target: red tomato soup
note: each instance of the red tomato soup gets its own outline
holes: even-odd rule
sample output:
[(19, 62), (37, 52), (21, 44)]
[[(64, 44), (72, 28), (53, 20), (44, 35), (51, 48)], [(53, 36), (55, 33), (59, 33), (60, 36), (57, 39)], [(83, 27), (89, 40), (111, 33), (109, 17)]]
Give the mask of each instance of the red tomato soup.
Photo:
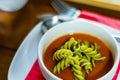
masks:
[[(59, 37), (49, 44), (44, 53), (43, 58), (44, 63), (47, 68), (50, 72), (54, 74), (53, 71), (54, 66), (58, 63), (55, 61), (53, 61), (52, 56), (53, 58), (53, 53), (60, 48), (61, 44), (62, 45), (72, 37), (74, 37), (76, 41), (77, 40), (81, 40), (81, 41), (85, 40), (89, 41), (90, 44), (93, 44), (91, 43), (96, 42), (99, 46), (100, 44), (100, 49), (97, 51), (101, 53), (101, 55), (106, 57), (107, 58), (101, 61), (95, 62), (95, 66), (92, 70), (87, 76), (86, 74), (85, 80), (95, 80), (103, 76), (104, 75), (112, 68), (113, 64), (113, 58), (112, 53), (108, 46), (101, 40), (97, 38), (97, 37), (82, 33), (75, 33), (73, 34), (67, 34), (60, 37)], [(56, 73), (55, 75), (64, 80), (74, 80), (75, 78), (70, 68), (71, 67), (67, 68), (59, 73)]]

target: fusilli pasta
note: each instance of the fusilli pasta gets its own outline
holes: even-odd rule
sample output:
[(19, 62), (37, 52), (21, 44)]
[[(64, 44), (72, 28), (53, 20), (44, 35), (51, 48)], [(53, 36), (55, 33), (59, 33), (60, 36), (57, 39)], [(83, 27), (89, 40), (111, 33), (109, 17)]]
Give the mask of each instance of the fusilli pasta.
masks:
[[(60, 71), (64, 70), (66, 68), (71, 66), (72, 71), (75, 77), (75, 80), (85, 80), (85, 74), (89, 74), (90, 71), (92, 71), (92, 68), (95, 67), (95, 62), (98, 61), (103, 60), (107, 57), (103, 57), (97, 50), (101, 47), (95, 42), (92, 44), (91, 44), (87, 41), (85, 40), (81, 42), (76, 40), (72, 37), (61, 46), (60, 49), (59, 49), (55, 52), (54, 52), (53, 56), (53, 60), (59, 61), (57, 65), (53, 68), (53, 72), (56, 73), (60, 73)], [(82, 72), (82, 70), (84, 67), (85, 73)]]
[(60, 59), (65, 58), (69, 56), (73, 56), (73, 52), (71, 50), (67, 49), (60, 49), (56, 51), (53, 55), (53, 60), (62, 60)]
[(60, 73), (60, 71), (65, 69), (66, 68), (70, 66), (71, 60), (70, 58), (65, 58), (60, 61), (58, 63), (53, 69), (53, 72), (56, 73)]

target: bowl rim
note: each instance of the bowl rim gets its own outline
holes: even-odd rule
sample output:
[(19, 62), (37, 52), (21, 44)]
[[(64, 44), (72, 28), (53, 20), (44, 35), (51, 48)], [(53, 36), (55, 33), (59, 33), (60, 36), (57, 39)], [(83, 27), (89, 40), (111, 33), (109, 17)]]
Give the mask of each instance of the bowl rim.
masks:
[[(101, 26), (107, 26), (103, 24), (98, 25), (100, 26), (97, 25), (96, 24), (96, 22), (84, 19), (78, 18), (80, 19), (76, 19), (72, 21), (62, 23), (57, 25), (50, 29), (44, 34), (39, 42), (38, 49), (38, 58), (40, 67), (44, 68), (45, 71), (49, 73), (47, 74), (49, 74), (53, 77), (57, 78), (57, 80), (62, 80), (60, 78), (56, 76), (47, 69), (43, 62), (43, 59), (42, 61), (39, 54), (41, 53), (39, 51), (40, 43), (43, 39), (43, 38), (47, 36), (48, 33), (55, 29), (55, 27), (57, 27), (59, 25), (67, 24), (77, 22), (75, 21), (80, 21), (91, 24), (99, 27), (105, 31), (110, 35), (111, 33), (109, 31), (102, 27)], [(114, 42), (117, 49), (116, 48), (117, 52), (116, 51), (117, 55), (117, 56), (115, 60), (117, 61), (114, 61), (114, 62), (113, 66), (109, 71), (109, 72), (102, 76), (103, 77), (97, 78), (99, 79), (103, 79), (101, 78), (105, 77), (109, 75), (109, 73), (113, 72), (115, 67), (114, 66), (118, 66), (117, 65), (117, 64), (119, 61), (119, 53), (118, 55), (119, 49), (118, 48), (117, 41), (113, 38), (112, 34), (111, 37)], [(98, 22), (98, 24), (99, 24), (99, 23)], [(52, 41), (51, 40), (51, 42), (52, 42)]]

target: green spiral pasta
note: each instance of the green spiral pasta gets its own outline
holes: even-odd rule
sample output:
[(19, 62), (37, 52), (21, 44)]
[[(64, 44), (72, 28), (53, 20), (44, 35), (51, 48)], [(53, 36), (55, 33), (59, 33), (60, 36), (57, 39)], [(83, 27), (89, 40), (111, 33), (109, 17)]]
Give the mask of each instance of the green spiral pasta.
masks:
[(75, 64), (72, 66), (72, 70), (74, 77), (75, 75), (75, 80), (85, 80), (85, 76), (83, 72), (82, 73), (82, 69), (79, 65)]
[(88, 46), (90, 46), (88, 41), (83, 41), (81, 44), (80, 48), (80, 52), (83, 54), (81, 55), (85, 55), (90, 62), (90, 58), (89, 56), (90, 55), (84, 54), (92, 51), (94, 50), (90, 47)]
[(69, 49), (73, 50), (73, 47), (77, 46), (77, 42), (78, 43), (73, 37), (68, 40), (70, 41), (66, 41), (61, 47), (61, 49)]
[(79, 59), (80, 61), (81, 58), (80, 57), (76, 55), (77, 56), (72, 57), (68, 57), (71, 59), (71, 65), (78, 64), (76, 65), (80, 65)]
[(89, 47), (89, 42), (88, 41), (84, 41), (81, 43), (80, 50), (81, 52), (85, 51), (84, 52), (92, 51), (92, 48)]
[(82, 55), (80, 49), (80, 44), (79, 41), (77, 45), (73, 47), (73, 51), (74, 55), (76, 55), (80, 57), (82, 57)]
[(71, 59), (69, 58), (65, 58), (60, 61), (59, 62), (53, 69), (53, 72), (56, 73), (61, 73), (59, 72), (70, 66), (71, 62)]
[(92, 49), (93, 47), (93, 50), (97, 50), (101, 48), (100, 47), (95, 41), (91, 46)]
[[(72, 37), (67, 41), (55, 52), (54, 52), (53, 56), (53, 60), (60, 61), (56, 64), (58, 65), (55, 65), (53, 69), (53, 73), (59, 73), (65, 69), (65, 68), (70, 67), (71, 67), (71, 72), (72, 70), (74, 77), (75, 75), (75, 80), (85, 80), (85, 75), (89, 74), (90, 71), (92, 71), (92, 68), (95, 67), (95, 62), (98, 61), (103, 60), (107, 57), (102, 56), (101, 53), (98, 52), (98, 49), (101, 47), (95, 42), (92, 44), (91, 44), (87, 41), (85, 40), (81, 42), (74, 39), (74, 37)], [(84, 73), (83, 71), (84, 69)]]
[(60, 59), (65, 58), (69, 56), (73, 56), (73, 52), (71, 50), (65, 49), (59, 49), (61, 50), (57, 50), (53, 55), (53, 60), (62, 60)]
[(91, 59), (91, 64), (92, 62), (93, 67), (95, 67), (95, 61), (98, 61), (103, 60), (107, 57), (103, 57), (100, 53), (97, 53), (93, 55)]
[[(88, 42), (86, 45), (85, 42), (83, 42), (81, 46), (81, 52), (83, 52), (85, 54), (89, 61), (91, 61), (93, 67), (95, 67), (95, 61), (98, 61), (106, 59), (104, 58), (106, 57), (102, 57), (102, 55), (96, 51), (101, 47), (96, 43), (95, 43), (92, 45), (88, 45)], [(91, 46), (91, 47), (90, 48), (90, 46)]]
[(80, 60), (79, 56), (73, 56), (75, 57), (70, 57), (71, 61), (72, 69), (73, 75), (75, 76), (75, 80), (84, 80), (84, 76), (85, 77), (83, 72), (82, 71), (82, 67), (80, 65), (79, 59)]
[(92, 72), (92, 65), (90, 61), (85, 57), (87, 56), (83, 56), (83, 57), (80, 61), (80, 66), (85, 68), (87, 75), (91, 70)]
[(88, 54), (91, 55), (92, 58), (97, 61), (103, 60), (107, 57), (103, 57), (100, 52), (99, 54), (97, 51), (100, 47), (97, 43), (94, 43), (94, 45), (92, 47), (94, 51)]

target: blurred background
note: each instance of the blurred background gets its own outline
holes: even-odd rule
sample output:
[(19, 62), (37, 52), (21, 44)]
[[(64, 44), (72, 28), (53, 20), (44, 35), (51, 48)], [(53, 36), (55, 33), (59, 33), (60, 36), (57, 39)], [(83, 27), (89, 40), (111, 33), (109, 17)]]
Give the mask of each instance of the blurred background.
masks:
[[(28, 1), (21, 9), (14, 11), (12, 11), (0, 10), (0, 71), (0, 80), (7, 80), (7, 76), (9, 67), (12, 60), (15, 54), (15, 53), (22, 42), (27, 35), (40, 20), (40, 19), (37, 18), (38, 15), (47, 14), (56, 14), (56, 12), (51, 6), (48, 2), (52, 0), (28, 0)], [(74, 7), (75, 7), (80, 10), (86, 10), (98, 13), (102, 15), (103, 15), (117, 19), (120, 19), (120, 0), (64, 0), (65, 2)]]

